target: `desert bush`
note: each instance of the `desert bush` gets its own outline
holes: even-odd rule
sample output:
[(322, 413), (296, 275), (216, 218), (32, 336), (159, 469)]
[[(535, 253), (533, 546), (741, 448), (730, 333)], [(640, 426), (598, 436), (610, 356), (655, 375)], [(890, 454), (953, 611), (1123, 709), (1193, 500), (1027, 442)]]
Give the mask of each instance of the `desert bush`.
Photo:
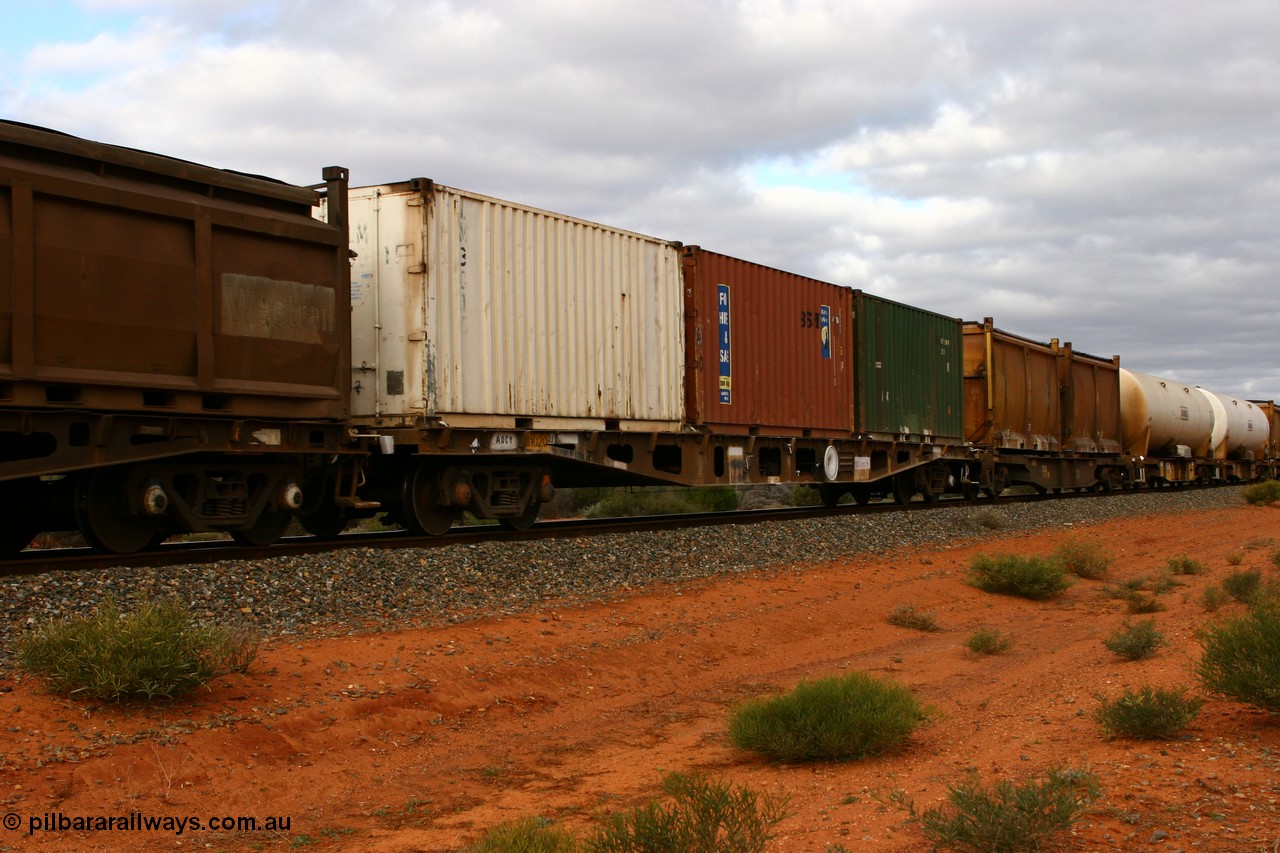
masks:
[(1065, 570), (1059, 562), (1053, 559), (1006, 554), (993, 557), (980, 555), (971, 560), (968, 582), (987, 592), (1019, 596), (1036, 600), (1046, 600), (1058, 596), (1068, 588), (1071, 582), (1065, 577)]
[(738, 508), (738, 495), (736, 490), (728, 487), (709, 487), (705, 488), (645, 488), (634, 490), (621, 488), (604, 490), (597, 501), (583, 509), (583, 516), (590, 518), (626, 517), (644, 515), (662, 515), (731, 510)]
[(1235, 566), (1242, 565), (1244, 558), (1244, 554), (1238, 551), (1232, 551), (1226, 557), (1226, 562), (1230, 565)]
[(1103, 640), (1103, 646), (1122, 659), (1133, 661), (1152, 657), (1160, 647), (1167, 644), (1163, 634), (1156, 629), (1154, 620), (1150, 619), (1133, 624), (1127, 623)]
[(1268, 505), (1280, 499), (1280, 481), (1268, 480), (1248, 487), (1243, 491), (1243, 497), (1248, 503), (1256, 505)]
[(759, 795), (744, 786), (736, 786), (698, 774), (671, 773), (663, 779), (662, 786), (671, 801), (650, 803), (626, 813), (611, 815), (604, 824), (583, 842), (582, 849), (591, 853), (760, 853), (772, 835), (772, 829), (787, 816), (787, 799)]
[(925, 632), (937, 632), (943, 630), (932, 612), (924, 612), (917, 610), (914, 604), (903, 604), (893, 608), (886, 620), (891, 624), (897, 626)]
[(565, 830), (554, 827), (550, 820), (537, 816), (531, 816), (523, 819), (502, 824), (492, 829), (477, 843), (465, 849), (465, 853), (575, 853), (579, 848), (577, 839)]
[(893, 799), (908, 811), (912, 819), (920, 822), (924, 833), (938, 847), (981, 853), (1022, 853), (1044, 849), (1043, 845), (1054, 835), (1069, 828), (1101, 793), (1095, 775), (1083, 770), (1050, 768), (1043, 779), (1030, 779), (1020, 783), (999, 779), (991, 789), (984, 788), (975, 773), (962, 783), (948, 788), (947, 805), (918, 812), (904, 792), (897, 792)]
[(1011, 637), (998, 631), (985, 629), (980, 629), (972, 634), (965, 642), (966, 647), (975, 654), (992, 655), (1003, 653), (1012, 647), (1013, 641)]
[(109, 700), (145, 699), (179, 696), (224, 673), (244, 671), (255, 657), (260, 639), (247, 629), (229, 629), (197, 622), (185, 607), (173, 599), (143, 602), (131, 613), (122, 613), (112, 598), (107, 598), (91, 616), (75, 617), (51, 622), (17, 639), (14, 656), (21, 667), (45, 682), (52, 691)]
[(1255, 595), (1261, 583), (1261, 573), (1258, 569), (1234, 571), (1221, 581), (1222, 589), (1230, 596), (1238, 601), (1247, 602)]
[(1060, 562), (1066, 571), (1081, 578), (1097, 580), (1105, 577), (1112, 561), (1098, 543), (1084, 540), (1071, 540), (1058, 545), (1052, 556)]
[(1123, 596), (1126, 603), (1126, 610), (1131, 614), (1144, 614), (1158, 612), (1165, 610), (1165, 605), (1157, 600), (1154, 595), (1149, 595), (1136, 591), (1131, 591)]
[(1185, 555), (1180, 555), (1175, 557), (1170, 557), (1167, 561), (1167, 566), (1170, 573), (1176, 575), (1196, 575), (1206, 573), (1207, 567), (1201, 562)]
[(1148, 685), (1136, 691), (1126, 691), (1114, 700), (1103, 700), (1096, 713), (1096, 719), (1107, 736), (1146, 740), (1174, 738), (1198, 715), (1202, 705), (1201, 699), (1187, 697), (1186, 690), (1155, 689)]
[(904, 687), (891, 680), (856, 672), (842, 677), (832, 677), (801, 683), (788, 694), (746, 702), (736, 709), (729, 720), (730, 738), (736, 746), (784, 761), (823, 759), (855, 759), (880, 754), (900, 744), (929, 716), (930, 710), (924, 706)]
[(1205, 627), (1201, 632), (1202, 656), (1196, 667), (1197, 674), (1207, 692), (1256, 706), (1280, 715), (1280, 597), (1270, 588), (1260, 595), (1256, 595), (1244, 613), (1221, 619)]
[(1230, 598), (1226, 592), (1218, 585), (1206, 586), (1201, 595), (1201, 605), (1208, 612), (1215, 612), (1222, 606), (1228, 602)]

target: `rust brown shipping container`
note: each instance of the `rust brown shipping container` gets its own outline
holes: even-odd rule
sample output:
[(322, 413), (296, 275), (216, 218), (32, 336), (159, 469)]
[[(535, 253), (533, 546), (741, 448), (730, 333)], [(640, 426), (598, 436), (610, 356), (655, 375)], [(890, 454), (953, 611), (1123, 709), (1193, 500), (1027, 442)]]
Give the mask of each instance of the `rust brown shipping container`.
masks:
[[(347, 416), (350, 383), (349, 283), (346, 224), (325, 224), (312, 217), (317, 191), (0, 120), (0, 390), (4, 406), (216, 416), (339, 419)], [(325, 172), (331, 189), (345, 198), (345, 169)]]
[(1280, 459), (1280, 408), (1275, 401), (1250, 400), (1257, 406), (1265, 417), (1269, 425), (1268, 439), (1263, 450), (1262, 458), (1269, 460), (1275, 460)]
[(967, 440), (981, 446), (1040, 451), (1060, 450), (1063, 418), (1059, 388), (1059, 355), (1056, 341), (1046, 344), (1020, 337), (995, 328), (990, 317), (982, 323), (966, 322), (963, 327), (965, 410), (965, 431)]
[(1120, 408), (1119, 356), (1104, 358), (1074, 351), (1068, 342), (1059, 349), (1062, 386), (1062, 404), (1064, 421), (1063, 450), (1075, 452), (1113, 454), (1122, 450), (1122, 418)]
[(682, 250), (686, 316), (686, 420), (715, 432), (832, 437), (847, 437), (852, 429), (854, 376), (850, 365), (853, 290), (689, 246)]

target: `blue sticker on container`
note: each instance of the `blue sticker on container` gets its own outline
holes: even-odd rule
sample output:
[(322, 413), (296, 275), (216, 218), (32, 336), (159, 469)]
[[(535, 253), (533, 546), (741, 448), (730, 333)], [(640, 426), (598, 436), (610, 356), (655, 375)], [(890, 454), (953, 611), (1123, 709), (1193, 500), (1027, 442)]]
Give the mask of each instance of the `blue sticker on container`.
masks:
[(820, 334), (822, 358), (827, 359), (831, 358), (830, 306), (826, 305), (820, 305)]
[(731, 339), (730, 328), (730, 289), (728, 285), (718, 284), (718, 305), (719, 395), (719, 403), (727, 405), (732, 403)]

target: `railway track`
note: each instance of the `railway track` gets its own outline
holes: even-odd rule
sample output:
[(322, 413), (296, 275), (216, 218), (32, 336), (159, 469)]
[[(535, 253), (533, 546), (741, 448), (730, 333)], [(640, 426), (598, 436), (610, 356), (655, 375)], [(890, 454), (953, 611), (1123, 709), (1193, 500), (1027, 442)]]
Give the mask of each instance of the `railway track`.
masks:
[(307, 536), (292, 536), (268, 547), (244, 547), (229, 539), (166, 542), (154, 550), (125, 555), (103, 554), (87, 547), (27, 549), (16, 558), (0, 562), (0, 575), (35, 575), (56, 571), (96, 571), (124, 567), (159, 567), (175, 565), (197, 565), (324, 553), (350, 548), (385, 549), (415, 548), (428, 549), (497, 541), (502, 542), (665, 530), (732, 524), (750, 524), (845, 515), (866, 515), (890, 512), (922, 512), (937, 508), (994, 506), (1050, 500), (1087, 499), (1115, 493), (1078, 492), (1003, 496), (994, 502), (984, 497), (972, 502), (957, 498), (932, 503), (917, 501), (904, 505), (889, 500), (865, 505), (845, 504), (833, 508), (810, 506), (614, 518), (542, 520), (526, 530), (512, 530), (492, 523), (457, 527), (442, 536), (415, 535), (406, 531), (351, 532), (330, 540)]

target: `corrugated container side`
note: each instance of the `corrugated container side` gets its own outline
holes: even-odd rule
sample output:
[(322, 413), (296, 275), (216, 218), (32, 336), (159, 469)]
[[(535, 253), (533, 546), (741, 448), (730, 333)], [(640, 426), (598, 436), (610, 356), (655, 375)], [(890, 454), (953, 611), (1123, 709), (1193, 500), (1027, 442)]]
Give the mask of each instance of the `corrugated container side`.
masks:
[(1016, 449), (1051, 451), (1061, 449), (1062, 417), (1059, 389), (1059, 357), (1056, 342), (1040, 343), (996, 329), (989, 318), (982, 323), (965, 323), (963, 327), (964, 341), (965, 431), (967, 440), (980, 445)]
[(688, 374), (685, 381), (688, 422), (716, 431), (784, 434), (847, 437), (852, 428), (852, 372), (849, 363), (853, 292), (849, 289), (693, 247), (683, 249)]
[(1280, 458), (1280, 417), (1280, 408), (1274, 401), (1264, 400), (1254, 400), (1253, 403), (1258, 406), (1268, 423), (1268, 440), (1263, 451), (1263, 457), (1269, 460)]
[(964, 405), (961, 320), (854, 291), (854, 347), (857, 382), (855, 390), (855, 430), (860, 433), (941, 442), (963, 442)]
[(1063, 449), (1077, 452), (1118, 453), (1122, 448), (1119, 363), (1118, 357), (1107, 359), (1074, 351), (1068, 342), (1059, 352), (1062, 365), (1064, 426)]
[(315, 191), (0, 121), (0, 306), (0, 375), (16, 382), (15, 405), (240, 416), (345, 418), (348, 386), (348, 326), (346, 234), (312, 218)]
[(352, 195), (353, 248), (362, 255), (353, 272), (355, 338), (353, 358), (374, 386), (354, 398), (358, 414), (397, 417), (466, 415), (502, 426), (511, 418), (586, 419), (627, 422), (620, 426), (679, 425), (683, 403), (683, 309), (678, 249), (665, 241), (420, 180), (356, 191)]

